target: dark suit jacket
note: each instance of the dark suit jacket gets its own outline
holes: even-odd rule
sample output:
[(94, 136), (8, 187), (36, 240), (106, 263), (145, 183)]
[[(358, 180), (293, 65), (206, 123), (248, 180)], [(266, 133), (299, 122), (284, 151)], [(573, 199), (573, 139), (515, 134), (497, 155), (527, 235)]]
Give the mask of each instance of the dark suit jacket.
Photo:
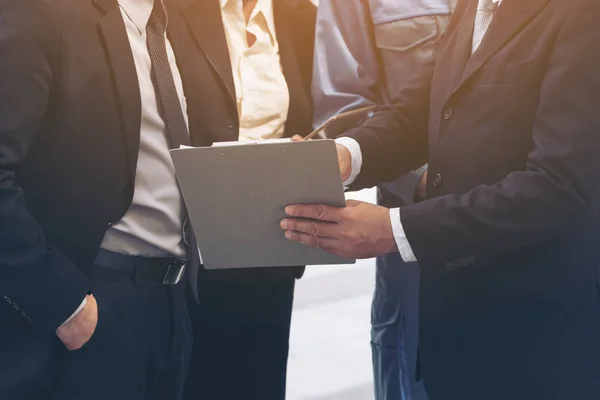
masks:
[[(120, 219), (131, 205), (139, 144), (141, 105), (136, 71), (123, 20), (116, 0), (0, 0), (0, 191), (0, 337), (0, 398), (18, 398), (26, 393), (7, 394), (4, 389), (28, 377), (45, 377), (45, 366), (60, 345), (54, 332), (74, 311), (91, 288), (91, 283), (81, 269), (92, 264), (104, 235), (111, 223)], [(189, 98), (207, 89), (202, 82), (186, 78), (186, 93)], [(196, 144), (211, 144), (201, 130), (192, 130), (192, 141)]]
[(364, 163), (355, 187), (360, 188), (391, 180), (429, 160), (428, 201), (401, 209), (401, 220), (409, 242), (422, 268), (420, 357), (425, 385), (432, 400), (549, 399), (600, 399), (600, 293), (599, 289), (600, 203), (600, 42), (599, 38), (600, 4), (597, 0), (503, 0), (479, 49), (471, 56), (471, 43), (477, 0), (461, 0), (440, 46), (433, 77), (424, 81), (416, 78), (400, 95), (396, 105), (375, 115), (367, 124), (349, 133), (361, 146)]
[[(174, 46), (179, 50), (178, 56), (185, 85), (189, 81), (202, 82), (202, 90), (186, 93), (190, 116), (190, 129), (204, 137), (209, 145), (216, 141), (237, 141), (239, 136), (239, 124), (234, 84), (229, 53), (218, 0), (169, 0), (168, 5), (174, 19), (181, 22), (176, 28), (178, 33), (173, 35)], [(305, 135), (311, 131), (312, 111), (310, 92), (316, 11), (315, 6), (308, 0), (272, 0), (274, 4), (274, 15), (283, 73), (286, 79), (290, 95), (290, 103), (288, 116), (285, 127), (285, 134), (288, 138), (296, 134)], [(255, 268), (250, 269), (219, 271), (210, 271), (202, 276), (210, 278), (252, 278), (261, 279), (270, 278), (301, 277), (304, 268)], [(224, 229), (235, 229), (235, 227), (224, 227)]]

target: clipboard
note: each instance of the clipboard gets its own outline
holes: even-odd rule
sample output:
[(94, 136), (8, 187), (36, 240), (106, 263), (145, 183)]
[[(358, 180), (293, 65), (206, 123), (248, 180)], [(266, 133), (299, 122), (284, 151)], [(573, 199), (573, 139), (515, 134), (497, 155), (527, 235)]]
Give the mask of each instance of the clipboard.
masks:
[(286, 217), (284, 209), (289, 204), (324, 204), (341, 207), (345, 206), (345, 198), (338, 165), (336, 147), (333, 140), (321, 140), (301, 142), (280, 141), (272, 142), (268, 141), (215, 147), (186, 148), (170, 150), (180, 186), (203, 261), (205, 269), (222, 269), (339, 264), (353, 264), (355, 260), (344, 259), (321, 250), (287, 240), (279, 222)]

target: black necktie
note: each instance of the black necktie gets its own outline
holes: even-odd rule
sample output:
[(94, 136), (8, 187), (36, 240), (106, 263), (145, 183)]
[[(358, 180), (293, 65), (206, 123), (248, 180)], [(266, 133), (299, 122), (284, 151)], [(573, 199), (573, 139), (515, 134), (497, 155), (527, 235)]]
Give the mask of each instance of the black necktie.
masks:
[(190, 145), (190, 141), (188, 132), (181, 105), (170, 66), (167, 53), (165, 36), (166, 30), (166, 15), (161, 0), (155, 0), (153, 9), (146, 28), (147, 38), (147, 46), (151, 61), (152, 67), (152, 80), (156, 95), (159, 111), (165, 124), (168, 142), (171, 149), (180, 147), (180, 145)]
[[(146, 28), (147, 40), (147, 46), (151, 61), (151, 76), (156, 95), (159, 112), (164, 122), (169, 149), (178, 148), (182, 145), (190, 145), (191, 143), (187, 127), (168, 58), (165, 38), (166, 30), (166, 14), (161, 0), (156, 0)], [(188, 276), (193, 293), (197, 298), (197, 282), (199, 262), (199, 256), (194, 235), (186, 212), (183, 225), (183, 238), (188, 247)]]

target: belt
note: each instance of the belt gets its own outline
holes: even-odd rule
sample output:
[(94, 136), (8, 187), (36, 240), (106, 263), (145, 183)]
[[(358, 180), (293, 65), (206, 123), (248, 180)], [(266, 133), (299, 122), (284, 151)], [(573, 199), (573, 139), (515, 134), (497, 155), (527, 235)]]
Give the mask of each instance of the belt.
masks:
[(153, 283), (167, 285), (174, 285), (180, 282), (185, 272), (186, 264), (183, 260), (173, 257), (148, 257), (124, 255), (101, 249), (100, 249), (94, 263), (98, 267), (110, 270), (121, 272), (130, 276), (135, 282), (146, 283)]

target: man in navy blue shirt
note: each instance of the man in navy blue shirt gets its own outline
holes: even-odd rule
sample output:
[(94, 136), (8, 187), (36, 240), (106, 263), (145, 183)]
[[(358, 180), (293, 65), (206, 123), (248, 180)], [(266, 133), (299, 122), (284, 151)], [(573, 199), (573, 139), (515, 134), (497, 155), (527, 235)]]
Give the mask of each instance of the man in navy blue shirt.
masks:
[[(321, 0), (319, 5), (313, 88), (316, 126), (337, 113), (372, 104), (383, 104), (393, 100), (396, 94), (408, 85), (415, 72), (426, 74), (433, 64), (435, 47), (448, 21), (453, 4), (447, 0)], [(377, 270), (376, 285), (372, 307), (372, 351), (376, 398), (380, 400), (393, 400), (402, 399), (423, 400), (427, 398), (423, 386), (416, 378), (418, 330), (418, 292), (419, 268), (416, 263), (405, 263), (398, 253), (377, 257)], [(384, 206), (393, 207), (408, 205), (424, 194), (427, 165), (397, 181), (378, 187), (378, 202)]]

